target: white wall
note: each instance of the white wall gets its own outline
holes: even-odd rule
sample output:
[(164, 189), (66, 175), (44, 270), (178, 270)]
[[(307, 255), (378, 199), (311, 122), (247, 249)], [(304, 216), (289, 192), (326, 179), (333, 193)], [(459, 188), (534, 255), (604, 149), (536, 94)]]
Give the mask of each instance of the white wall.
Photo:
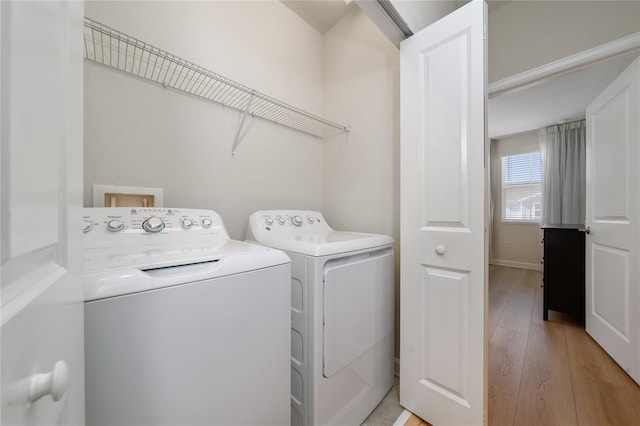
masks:
[(385, 233), (399, 239), (399, 52), (372, 22), (360, 10), (354, 10), (324, 35), (324, 97), (325, 111), (339, 121), (351, 125), (351, 133), (326, 140), (324, 147), (324, 179), (325, 185), (324, 206), (327, 219), (337, 228), (366, 232)]
[(512, 1), (489, 14), (489, 28), (488, 32), (489, 48), (489, 82), (494, 82), (609, 42), (640, 31), (640, 1)]
[[(522, 267), (530, 269), (541, 269), (541, 246), (542, 234), (539, 224), (521, 224), (510, 222), (502, 222), (502, 193), (500, 189), (493, 194), (495, 202), (495, 208), (492, 231), (492, 263), (507, 266)], [(508, 137), (492, 142), (492, 149), (496, 148), (496, 155), (500, 157), (539, 150), (539, 145), (537, 132), (529, 132)], [(492, 178), (496, 178), (496, 182), (502, 182), (502, 171), (499, 166), (492, 173)], [(493, 186), (501, 189), (500, 184)]]
[[(96, 183), (164, 188), (165, 206), (171, 206), (214, 209), (221, 214), (233, 239), (243, 239), (248, 215), (258, 209), (293, 208), (322, 210), (323, 204), (323, 142), (295, 131), (256, 119), (248, 120), (249, 128), (233, 160), (229, 155), (240, 113), (163, 88), (86, 61), (85, 70), (85, 149), (84, 166), (85, 206), (92, 204), (91, 185)], [(278, 1), (206, 2), (91, 2), (85, 3), (87, 16), (269, 95), (322, 116), (322, 36)]]
[(357, 8), (324, 35), (324, 98), (325, 112), (340, 122), (351, 125), (351, 132), (347, 135), (332, 138), (326, 141), (324, 147), (324, 211), (328, 221), (337, 229), (387, 234), (392, 235), (396, 242), (396, 357), (399, 352), (399, 193), (399, 51), (363, 12)]

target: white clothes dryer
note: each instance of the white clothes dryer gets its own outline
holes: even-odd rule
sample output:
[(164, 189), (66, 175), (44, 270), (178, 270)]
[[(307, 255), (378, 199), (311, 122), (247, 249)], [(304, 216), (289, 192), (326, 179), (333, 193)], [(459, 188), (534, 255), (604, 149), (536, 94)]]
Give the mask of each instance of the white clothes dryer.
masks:
[(84, 212), (84, 247), (86, 422), (90, 426), (141, 425), (287, 425), (290, 421), (290, 261), (283, 252), (244, 242), (231, 240), (219, 215), (209, 210), (158, 208), (86, 208)]
[(314, 211), (287, 210), (257, 211), (249, 219), (247, 240), (285, 251), (292, 261), (291, 290), (291, 425), (360, 425), (373, 410), (393, 385), (394, 347), (394, 278), (393, 241), (390, 236), (382, 235), (335, 231), (326, 222), (321, 213)]

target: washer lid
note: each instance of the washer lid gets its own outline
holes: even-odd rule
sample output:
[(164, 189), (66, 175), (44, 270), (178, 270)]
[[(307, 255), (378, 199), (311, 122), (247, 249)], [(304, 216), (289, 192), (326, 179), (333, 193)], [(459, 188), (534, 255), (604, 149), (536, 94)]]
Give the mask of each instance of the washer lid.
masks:
[(150, 247), (150, 251), (140, 251), (140, 247), (126, 251), (117, 251), (101, 249), (85, 250), (85, 271), (83, 278), (85, 301), (95, 300), (206, 280), (254, 271), (290, 263), (290, 259), (281, 251), (245, 242), (230, 240), (220, 247), (210, 246)]
[(84, 249), (84, 273), (114, 270), (125, 268), (135, 268), (141, 270), (156, 269), (216, 260), (226, 257), (244, 254), (264, 254), (265, 248), (257, 245), (235, 240), (213, 240), (209, 241), (196, 241), (189, 243), (119, 247)]
[(276, 210), (272, 211), (258, 211), (250, 216), (247, 234), (247, 240), (257, 242), (263, 245), (291, 252), (312, 256), (322, 256), (378, 247), (393, 244), (393, 239), (387, 235), (338, 231), (333, 230), (325, 221), (321, 213), (314, 211), (290, 210)]
[(324, 234), (315, 234), (301, 235), (290, 238), (266, 238), (259, 242), (259, 243), (270, 247), (311, 256), (322, 256), (342, 253), (390, 245), (393, 244), (393, 240), (390, 236), (384, 235), (335, 231), (331, 231)]

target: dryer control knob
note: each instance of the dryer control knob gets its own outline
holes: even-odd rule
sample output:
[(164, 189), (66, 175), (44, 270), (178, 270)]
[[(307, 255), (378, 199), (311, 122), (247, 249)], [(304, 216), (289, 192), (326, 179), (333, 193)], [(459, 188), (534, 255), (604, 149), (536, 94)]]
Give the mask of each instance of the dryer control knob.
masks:
[(191, 219), (187, 218), (186, 218), (182, 220), (182, 228), (187, 229), (191, 229), (193, 225), (193, 221)]
[(107, 227), (108, 231), (114, 232), (118, 232), (124, 229), (124, 223), (121, 221), (116, 219), (112, 219), (107, 223)]
[(273, 225), (274, 221), (271, 217), (267, 217), (266, 219), (265, 217), (265, 221), (266, 225), (270, 226)]
[(161, 232), (165, 228), (165, 224), (162, 219), (155, 216), (152, 216), (143, 221), (142, 226), (146, 232), (155, 233)]
[(284, 225), (286, 221), (285, 220), (283, 217), (279, 216), (276, 218), (278, 222), (280, 225)]
[(203, 228), (207, 228), (211, 227), (213, 222), (212, 221), (210, 218), (204, 218), (202, 221), (202, 226)]
[(301, 226), (302, 222), (302, 218), (299, 216), (293, 216), (291, 219), (292, 224), (297, 227)]
[(89, 232), (92, 228), (93, 224), (89, 221), (85, 220), (83, 222), (83, 233), (85, 233)]
[(314, 218), (310, 216), (307, 216), (307, 221), (309, 224), (313, 224), (314, 222)]

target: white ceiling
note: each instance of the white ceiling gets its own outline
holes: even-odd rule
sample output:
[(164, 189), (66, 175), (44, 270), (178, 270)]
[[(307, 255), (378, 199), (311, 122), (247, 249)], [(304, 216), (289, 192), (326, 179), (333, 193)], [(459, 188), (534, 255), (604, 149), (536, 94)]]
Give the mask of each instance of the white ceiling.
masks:
[(574, 72), (545, 80), (521, 90), (517, 90), (489, 99), (488, 114), (489, 138), (497, 138), (530, 131), (559, 123), (583, 119), (587, 105), (638, 56), (637, 52), (632, 54), (607, 60)]
[(310, 25), (322, 34), (323, 34), (337, 23), (353, 9), (357, 7), (354, 1), (345, 2), (344, 0), (281, 0), (281, 2), (304, 20)]

